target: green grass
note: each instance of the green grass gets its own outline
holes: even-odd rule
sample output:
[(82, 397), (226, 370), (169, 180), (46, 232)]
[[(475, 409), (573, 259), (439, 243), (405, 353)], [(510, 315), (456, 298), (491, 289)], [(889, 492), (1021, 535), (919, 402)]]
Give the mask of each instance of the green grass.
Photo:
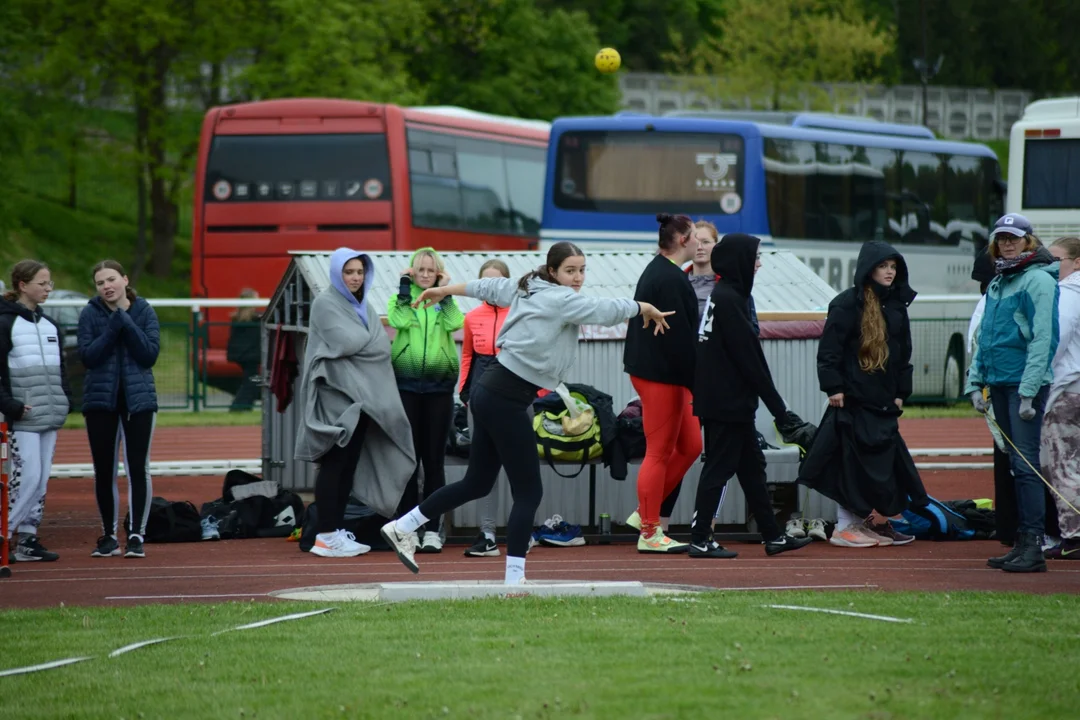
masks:
[(903, 417), (910, 419), (930, 419), (975, 418), (981, 417), (968, 402), (963, 402), (953, 405), (920, 405), (912, 404), (903, 406)]
[[(155, 423), (157, 428), (166, 427), (220, 427), (243, 426), (259, 426), (262, 422), (262, 415), (260, 410), (255, 410), (240, 412), (229, 412), (224, 409), (214, 409), (197, 412), (177, 410), (163, 410), (158, 413)], [(85, 429), (85, 420), (81, 414), (71, 414), (64, 425), (64, 429)]]
[[(693, 602), (599, 598), (498, 600), (382, 605), (343, 603), (327, 615), (214, 637), (209, 633), (266, 618), (334, 604), (157, 605), (126, 608), (64, 608), (0, 612), (5, 668), (91, 654), (91, 661), (52, 671), (0, 679), (6, 718), (388, 718), (693, 718), (705, 716), (737, 718), (1074, 718), (1080, 691), (1077, 674), (1080, 599), (1074, 596), (1032, 596), (1013, 594), (713, 593)], [(804, 605), (916, 618), (911, 625), (762, 608), (769, 603)], [(108, 652), (134, 641), (181, 634), (186, 638), (108, 660)]]

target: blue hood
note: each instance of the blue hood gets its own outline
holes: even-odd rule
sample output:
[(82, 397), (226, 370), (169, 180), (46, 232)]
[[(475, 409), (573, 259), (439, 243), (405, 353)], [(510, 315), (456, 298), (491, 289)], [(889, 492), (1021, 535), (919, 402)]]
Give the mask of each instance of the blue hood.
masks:
[[(354, 307), (362, 323), (367, 327), (368, 323), (367, 300), (368, 294), (373, 278), (373, 263), (368, 255), (348, 248), (339, 248), (331, 254), (329, 276), (331, 285), (347, 299)], [(364, 269), (363, 299), (359, 300), (349, 291), (343, 280), (342, 274), (345, 264), (351, 260), (357, 258), (361, 259)]]

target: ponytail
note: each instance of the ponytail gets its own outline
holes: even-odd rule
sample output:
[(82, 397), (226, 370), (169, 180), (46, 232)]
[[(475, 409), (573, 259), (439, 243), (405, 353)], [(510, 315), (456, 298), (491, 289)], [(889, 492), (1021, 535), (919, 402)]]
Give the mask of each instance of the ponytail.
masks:
[(518, 284), (519, 290), (523, 293), (528, 293), (528, 283), (533, 279), (539, 279), (550, 283), (557, 284), (555, 278), (553, 278), (547, 266), (541, 265), (537, 269), (526, 274), (521, 277)]

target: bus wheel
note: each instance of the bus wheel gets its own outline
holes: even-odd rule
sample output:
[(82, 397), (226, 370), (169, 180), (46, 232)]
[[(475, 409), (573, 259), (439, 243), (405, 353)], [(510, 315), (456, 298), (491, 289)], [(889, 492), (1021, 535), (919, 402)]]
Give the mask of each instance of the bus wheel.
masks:
[(943, 396), (947, 402), (955, 402), (959, 400), (963, 393), (963, 378), (962, 363), (957, 349), (954, 347), (946, 358), (944, 371)]

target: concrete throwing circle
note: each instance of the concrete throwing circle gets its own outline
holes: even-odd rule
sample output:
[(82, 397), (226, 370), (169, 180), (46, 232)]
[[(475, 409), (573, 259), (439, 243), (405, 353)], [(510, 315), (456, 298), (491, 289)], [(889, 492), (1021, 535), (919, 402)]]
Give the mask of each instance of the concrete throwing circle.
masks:
[(287, 600), (393, 602), (416, 600), (460, 600), (490, 597), (610, 597), (614, 596), (647, 597), (690, 594), (716, 590), (708, 587), (655, 583), (603, 581), (593, 582), (569, 581), (531, 581), (524, 585), (509, 586), (497, 581), (474, 580), (468, 581), (379, 583), (314, 586), (272, 591), (269, 596)]

